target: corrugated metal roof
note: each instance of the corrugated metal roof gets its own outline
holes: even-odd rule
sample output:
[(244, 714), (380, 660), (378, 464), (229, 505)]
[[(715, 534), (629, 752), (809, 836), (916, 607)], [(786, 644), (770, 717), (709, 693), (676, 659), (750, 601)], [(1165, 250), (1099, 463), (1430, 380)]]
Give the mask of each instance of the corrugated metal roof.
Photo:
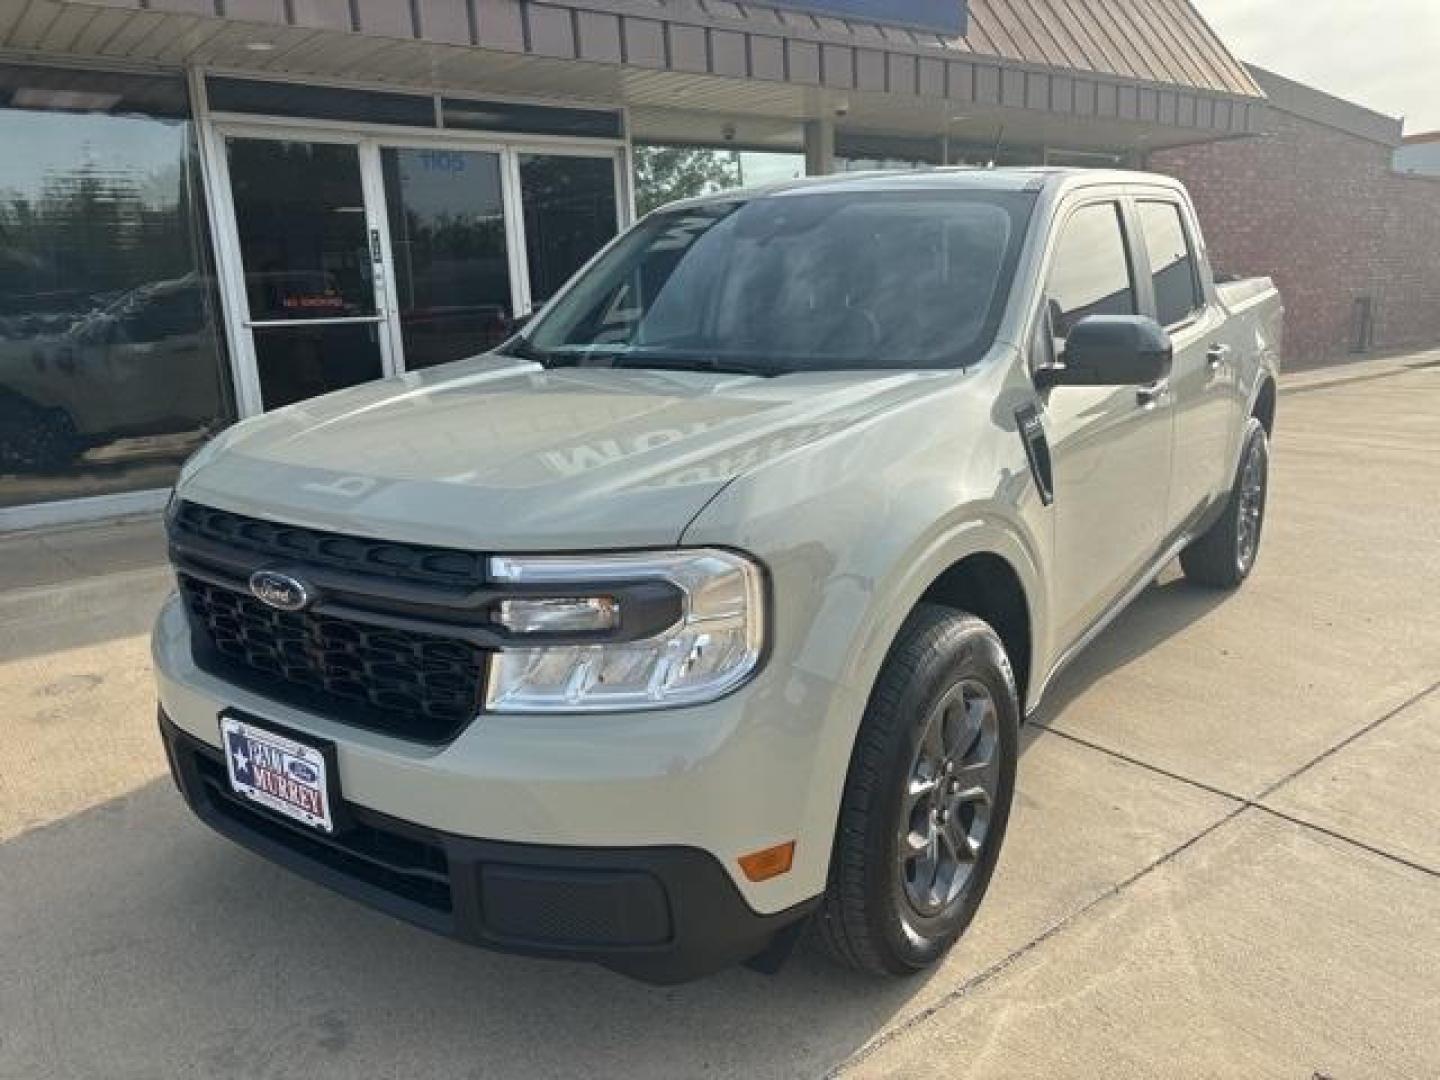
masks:
[(916, 40), (954, 50), (1034, 64), (1247, 96), (1263, 96), (1258, 86), (1188, 0), (970, 0), (969, 28), (963, 38), (929, 38), (918, 34)]
[[(356, 78), (416, 86), (467, 87), (539, 98), (797, 119), (830, 112), (827, 91), (848, 96), (852, 128), (954, 134), (962, 119), (977, 129), (1031, 127), (1052, 117), (1067, 125), (1043, 139), (1075, 147), (1102, 136), (1106, 145), (1159, 144), (1260, 131), (1265, 97), (1186, 0), (972, 0), (967, 36), (950, 38), (760, 6), (764, 0), (450, 0), (296, 0), (115, 0), (0, 0), (0, 50), (288, 76)], [(273, 48), (254, 52), (257, 40)]]
[[(659, 23), (722, 26), (727, 24), (743, 32), (805, 38), (851, 48), (912, 49), (923, 53), (968, 54), (1068, 71), (1139, 80), (1197, 91), (1262, 98), (1264, 94), (1188, 0), (970, 0), (967, 35), (947, 38), (898, 28), (764, 7), (762, 0), (747, 4), (723, 0), (556, 0), (521, 3), (516, 0), (428, 0), (420, 6), (397, 0), (307, 0), (301, 20), (299, 7), (276, 0), (246, 0), (222, 8), (212, 0), (80, 0), (114, 8), (161, 9), (194, 19), (224, 11), (232, 18), (356, 31), (361, 34), (468, 44), (476, 24), (482, 29), (476, 44), (489, 44), (487, 27), (529, 24), (530, 35), (544, 37), (551, 21), (567, 33), (576, 12), (652, 19)], [(27, 13), (23, 23), (49, 12), (64, 11), (60, 21), (94, 17), (52, 0), (33, 0), (27, 4), (0, 2), (0, 20), (6, 7)]]

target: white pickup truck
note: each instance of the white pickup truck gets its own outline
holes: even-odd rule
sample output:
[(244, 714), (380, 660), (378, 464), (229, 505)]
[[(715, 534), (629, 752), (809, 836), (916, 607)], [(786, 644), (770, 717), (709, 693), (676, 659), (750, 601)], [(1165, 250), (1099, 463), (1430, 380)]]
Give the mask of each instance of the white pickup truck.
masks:
[(465, 942), (538, 955), (589, 958), (646, 980), (679, 981), (741, 960), (773, 966), (807, 923), (838, 958), (866, 972), (904, 974), (934, 964), (971, 922), (997, 860), (1014, 794), (1018, 728), (1062, 667), (1175, 557), (1198, 586), (1235, 588), (1253, 568), (1260, 540), (1283, 311), (1268, 280), (1215, 284), (1192, 204), (1177, 182), (1137, 173), (1018, 169), (831, 177), (687, 201), (651, 214), (598, 255), (519, 335), (491, 354), (310, 400), (236, 425), (200, 451), (182, 471), (167, 517), (178, 587), (153, 635), (163, 737), (178, 786), (199, 817), (230, 838), (357, 899)]

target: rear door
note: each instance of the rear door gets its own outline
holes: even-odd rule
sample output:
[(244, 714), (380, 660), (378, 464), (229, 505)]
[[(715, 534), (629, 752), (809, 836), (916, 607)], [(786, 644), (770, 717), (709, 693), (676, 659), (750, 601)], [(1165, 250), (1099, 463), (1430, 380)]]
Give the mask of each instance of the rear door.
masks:
[[(1041, 397), (1053, 463), (1055, 514), (1053, 604), (1061, 647), (1076, 641), (1137, 578), (1159, 551), (1167, 513), (1172, 447), (1172, 412), (1164, 383), (1151, 387), (1054, 387)], [(1121, 194), (1108, 197), (1087, 196), (1062, 207), (1046, 274), (1045, 306), (1035, 339), (1032, 363), (1044, 364), (1061, 355), (1070, 330), (1085, 316), (1097, 314), (1137, 314), (1142, 311), (1141, 282), (1134, 269), (1140, 263)]]
[(1233, 349), (1224, 342), (1225, 312), (1207, 295), (1195, 228), (1178, 194), (1159, 189), (1135, 195), (1135, 215), (1148, 265), (1150, 312), (1171, 336), (1175, 351), (1170, 381), (1175, 417), (1175, 441), (1169, 504), (1166, 517), (1166, 538), (1189, 525), (1210, 500), (1228, 485), (1235, 371)]

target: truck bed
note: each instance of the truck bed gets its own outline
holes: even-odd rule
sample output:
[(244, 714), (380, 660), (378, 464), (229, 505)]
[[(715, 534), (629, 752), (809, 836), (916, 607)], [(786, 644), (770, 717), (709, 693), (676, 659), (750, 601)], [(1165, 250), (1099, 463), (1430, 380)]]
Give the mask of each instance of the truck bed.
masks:
[(1270, 277), (1250, 277), (1216, 284), (1217, 293), (1228, 310), (1238, 312), (1246, 309), (1268, 297), (1272, 297), (1279, 303), (1279, 294), (1274, 282)]

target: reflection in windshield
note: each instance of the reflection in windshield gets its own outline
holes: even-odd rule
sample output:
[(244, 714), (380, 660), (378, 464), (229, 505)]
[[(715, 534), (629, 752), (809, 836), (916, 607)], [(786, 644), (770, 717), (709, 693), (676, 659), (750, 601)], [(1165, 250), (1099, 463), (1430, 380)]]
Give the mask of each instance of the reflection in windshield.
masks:
[(1034, 197), (1027, 193), (924, 190), (783, 195), (746, 201), (710, 203), (649, 217), (583, 277), (525, 337), (534, 354), (550, 362), (736, 370), (759, 367), (773, 372), (854, 368), (935, 368), (961, 365), (982, 355), (993, 338)]

